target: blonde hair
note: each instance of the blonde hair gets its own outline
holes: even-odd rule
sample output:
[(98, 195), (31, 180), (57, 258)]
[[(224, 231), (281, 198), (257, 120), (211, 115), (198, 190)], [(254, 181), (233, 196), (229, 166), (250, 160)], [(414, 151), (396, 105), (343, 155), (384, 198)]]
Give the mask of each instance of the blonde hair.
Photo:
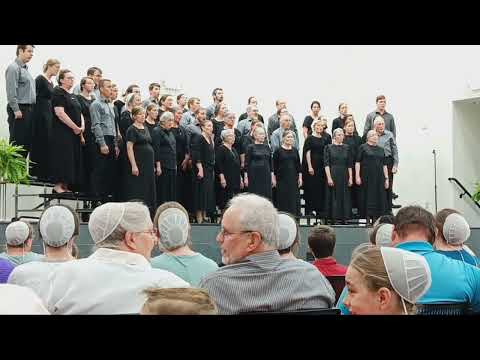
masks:
[(150, 288), (143, 291), (147, 295), (147, 299), (142, 309), (141, 313), (145, 315), (218, 315), (218, 309), (206, 290), (195, 288)]
[(44, 64), (43, 68), (43, 72), (45, 72), (47, 71), (49, 67), (56, 65), (60, 65), (60, 61), (56, 59), (48, 59), (46, 63)]

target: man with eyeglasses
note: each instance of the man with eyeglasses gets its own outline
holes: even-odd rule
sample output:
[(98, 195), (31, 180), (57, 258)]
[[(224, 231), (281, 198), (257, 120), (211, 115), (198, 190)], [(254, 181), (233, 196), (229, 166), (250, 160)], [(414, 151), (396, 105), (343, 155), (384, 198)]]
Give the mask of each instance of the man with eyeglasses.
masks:
[(140, 203), (129, 202), (125, 203), (107, 203), (96, 208), (92, 213), (89, 221), (88, 228), (97, 249), (88, 258), (67, 262), (56, 268), (51, 278), (51, 290), (47, 298), (47, 306), (52, 314), (138, 314), (146, 300), (146, 296), (142, 293), (148, 288), (189, 288), (189, 284), (170, 272), (152, 268), (150, 263), (151, 253), (158, 240), (150, 215), (148, 208)]
[(252, 194), (240, 194), (232, 199), (222, 219), (221, 230), (217, 238), (221, 250), (223, 267), (203, 278), (198, 286), (207, 290), (217, 305), (219, 314), (235, 314), (268, 311), (282, 312), (316, 308), (330, 308), (334, 305), (335, 294), (331, 286), (323, 275), (312, 265), (302, 260), (281, 258), (278, 252), (279, 238), (279, 219), (277, 211), (270, 201), (260, 196)]

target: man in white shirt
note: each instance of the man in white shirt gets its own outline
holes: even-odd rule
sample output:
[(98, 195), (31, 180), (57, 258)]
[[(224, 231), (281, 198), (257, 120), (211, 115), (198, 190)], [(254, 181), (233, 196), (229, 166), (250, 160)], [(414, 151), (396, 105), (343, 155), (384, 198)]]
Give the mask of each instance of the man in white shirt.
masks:
[(88, 258), (66, 263), (56, 269), (50, 279), (52, 286), (47, 301), (48, 310), (53, 314), (132, 314), (139, 313), (146, 299), (144, 290), (148, 288), (184, 288), (191, 287), (188, 283), (168, 271), (152, 268), (150, 264), (151, 252), (157, 240), (148, 209), (144, 204), (129, 202), (127, 203), (107, 203), (97, 208), (92, 212), (88, 226), (97, 250)]

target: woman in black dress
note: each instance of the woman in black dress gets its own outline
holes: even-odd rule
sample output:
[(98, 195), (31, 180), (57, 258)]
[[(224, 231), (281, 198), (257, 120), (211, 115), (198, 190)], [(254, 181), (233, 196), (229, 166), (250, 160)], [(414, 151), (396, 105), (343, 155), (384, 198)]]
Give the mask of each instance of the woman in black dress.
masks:
[(219, 199), (219, 207), (223, 212), (230, 199), (231, 199), (243, 189), (243, 183), (240, 172), (240, 158), (234, 146), (235, 138), (235, 133), (233, 129), (226, 129), (221, 132), (221, 137), (223, 140), (223, 144), (218, 147), (216, 151), (216, 166), (217, 168), (219, 181), (221, 186), (220, 191), (216, 193)]
[(201, 126), (202, 131), (201, 135), (194, 133), (191, 139), (191, 153), (194, 173), (193, 188), (193, 207), (196, 217), (197, 223), (202, 223), (207, 216), (212, 217), (215, 212), (215, 200), (214, 177), (215, 155), (213, 135), (213, 123), (209, 120), (204, 120)]
[(325, 201), (326, 179), (324, 164), (324, 148), (331, 143), (331, 138), (326, 136), (322, 120), (315, 120), (312, 124), (312, 134), (307, 137), (303, 147), (303, 157), (302, 161), (304, 186), (305, 214), (310, 216), (314, 211), (317, 218), (325, 218)]
[(76, 186), (81, 185), (83, 178), (83, 163), (81, 145), (81, 135), (85, 128), (84, 120), (81, 111), (81, 106), (76, 96), (70, 93), (74, 83), (74, 77), (72, 72), (66, 69), (64, 69), (59, 72), (58, 80), (59, 86), (55, 87), (52, 99), (52, 105), (54, 112), (52, 126), (52, 135), (50, 141), (50, 172), (52, 181), (56, 184), (53, 191), (58, 193), (71, 192), (68, 186)]
[(154, 152), (152, 145), (152, 140), (148, 131), (145, 126), (145, 111), (142, 106), (137, 106), (132, 109), (132, 114), (134, 122), (127, 130), (125, 139), (127, 148), (127, 154), (129, 167), (126, 172), (124, 192), (127, 201), (137, 199), (141, 199), (149, 208), (152, 215), (155, 210), (155, 200), (156, 196), (155, 191)]
[(310, 109), (311, 107), (311, 111), (310, 114), (305, 117), (303, 125), (303, 131), (304, 139), (305, 139), (310, 135), (312, 134), (312, 125), (315, 120), (319, 120), (321, 116), (320, 114), (321, 106), (319, 101), (314, 100), (311, 104)]
[(324, 164), (328, 187), (326, 191), (326, 211), (327, 219), (333, 223), (339, 221), (344, 224), (346, 220), (351, 218), (352, 207), (351, 202), (350, 188), (353, 182), (352, 170), (353, 166), (353, 161), (348, 145), (343, 144), (344, 136), (343, 129), (337, 128), (333, 133), (333, 143), (325, 148), (324, 153)]
[(192, 200), (191, 189), (192, 185), (191, 176), (189, 176), (188, 166), (190, 158), (187, 147), (187, 135), (184, 127), (179, 124), (183, 115), (183, 108), (177, 106), (174, 110), (174, 121), (171, 130), (175, 137), (176, 143), (176, 153), (177, 169), (176, 186), (177, 192), (176, 196), (177, 200), (188, 212), (192, 212)]
[(256, 194), (265, 197), (270, 200), (272, 200), (272, 187), (276, 187), (276, 180), (273, 171), (273, 166), (272, 155), (270, 147), (264, 144), (266, 134), (264, 128), (261, 126), (257, 126), (253, 133), (254, 143), (248, 146), (245, 156), (245, 166), (244, 183), (247, 188), (248, 186), (248, 192)]
[(173, 113), (167, 111), (160, 116), (159, 125), (154, 128), (152, 132), (152, 138), (155, 155), (156, 175), (156, 183), (157, 207), (168, 201), (176, 201), (176, 173), (177, 169), (176, 150), (176, 141), (174, 133), (171, 130), (174, 121), (174, 117)]
[(236, 117), (235, 113), (232, 112), (227, 110), (224, 120), (225, 125), (224, 129), (231, 129), (234, 131), (235, 137), (235, 141), (233, 145), (233, 147), (238, 152), (236, 153), (240, 156), (242, 152), (242, 135), (240, 131), (234, 127)]
[(284, 211), (296, 216), (300, 216), (300, 193), (299, 189), (302, 185), (302, 177), (300, 159), (298, 151), (294, 146), (295, 136), (293, 130), (286, 130), (282, 136), (282, 145), (273, 153), (273, 165), (276, 182), (276, 206), (279, 211)]
[(216, 148), (222, 145), (221, 132), (224, 130), (225, 126), (225, 114), (228, 110), (226, 104), (222, 103), (220, 103), (215, 106), (214, 113), (214, 117), (211, 119), (213, 124), (214, 130), (214, 138), (215, 146)]
[(387, 195), (386, 190), (389, 186), (388, 172), (386, 164), (386, 159), (383, 148), (377, 146), (378, 140), (378, 136), (375, 130), (370, 130), (367, 134), (367, 143), (361, 145), (358, 151), (355, 165), (356, 175), (356, 184), (360, 187), (359, 210), (359, 217), (367, 219), (367, 224), (372, 223), (380, 216), (387, 214)]
[[(344, 129), (345, 134), (344, 143), (348, 145), (351, 152), (353, 161), (356, 159), (359, 147), (362, 143), (361, 137), (356, 133), (356, 129), (354, 120), (352, 115), (347, 115), (345, 122)], [(353, 184), (351, 188), (351, 195), (352, 209), (355, 209), (356, 214), (358, 215), (358, 202), (359, 192), (358, 185), (356, 185), (356, 175), (354, 170), (353, 179)]]
[[(241, 142), (240, 151), (241, 169), (244, 170), (245, 168), (245, 158), (248, 147), (255, 142), (253, 135), (257, 127), (263, 127), (263, 124), (258, 120), (253, 120), (251, 124), (251, 128), (249, 133), (241, 137)], [(266, 136), (264, 142), (265, 143), (269, 144), (266, 141)]]
[(86, 193), (90, 193), (90, 175), (93, 170), (93, 163), (94, 153), (96, 150), (96, 143), (91, 128), (90, 106), (95, 99), (92, 94), (95, 87), (95, 82), (89, 77), (85, 77), (81, 79), (80, 86), (80, 94), (77, 95), (77, 99), (80, 104), (85, 124), (85, 130), (82, 134), (82, 146), (84, 170), (85, 177), (84, 182), (84, 190)]
[(140, 95), (134, 93), (127, 95), (126, 100), (125, 110), (121, 113), (120, 118), (119, 127), (120, 133), (123, 139), (125, 139), (127, 129), (132, 125), (134, 121), (132, 115), (132, 110), (134, 107), (141, 106), (142, 104)]
[(158, 125), (157, 121), (159, 108), (157, 107), (159, 106), (154, 103), (150, 103), (146, 108), (146, 114), (145, 125), (149, 131), (149, 132), (152, 137), (152, 132), (154, 128)]
[[(332, 123), (332, 127), (331, 131), (333, 132), (335, 129), (339, 128), (344, 129), (346, 124), (346, 122), (349, 118), (353, 119), (352, 115), (348, 114), (348, 105), (345, 103), (340, 103), (338, 107), (339, 113), (339, 117), (335, 118)], [(356, 128), (354, 130), (354, 135), (358, 135)]]
[(60, 62), (55, 59), (49, 59), (43, 69), (43, 74), (39, 75), (35, 80), (36, 90), (36, 102), (32, 114), (32, 142), (30, 155), (31, 165), (30, 173), (38, 179), (42, 181), (49, 181), (49, 147), (52, 125), (52, 119), (53, 111), (51, 102), (54, 89), (53, 84), (50, 79), (58, 74), (60, 67)]

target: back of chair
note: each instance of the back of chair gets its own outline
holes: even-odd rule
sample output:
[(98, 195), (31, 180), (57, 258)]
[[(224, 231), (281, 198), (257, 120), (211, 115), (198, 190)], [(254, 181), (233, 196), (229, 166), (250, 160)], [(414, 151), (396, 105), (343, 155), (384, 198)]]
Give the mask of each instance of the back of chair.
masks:
[(329, 281), (333, 288), (335, 292), (336, 298), (335, 303), (337, 303), (343, 290), (345, 286), (345, 276), (326, 276), (327, 280)]
[(317, 309), (303, 309), (294, 311), (262, 312), (254, 312), (242, 313), (239, 315), (307, 315), (311, 316), (326, 315), (340, 315), (340, 309), (334, 308), (329, 309), (325, 308), (319, 308)]
[(416, 315), (444, 315), (457, 316), (470, 314), (468, 303), (451, 303), (449, 304), (416, 304), (417, 310)]

